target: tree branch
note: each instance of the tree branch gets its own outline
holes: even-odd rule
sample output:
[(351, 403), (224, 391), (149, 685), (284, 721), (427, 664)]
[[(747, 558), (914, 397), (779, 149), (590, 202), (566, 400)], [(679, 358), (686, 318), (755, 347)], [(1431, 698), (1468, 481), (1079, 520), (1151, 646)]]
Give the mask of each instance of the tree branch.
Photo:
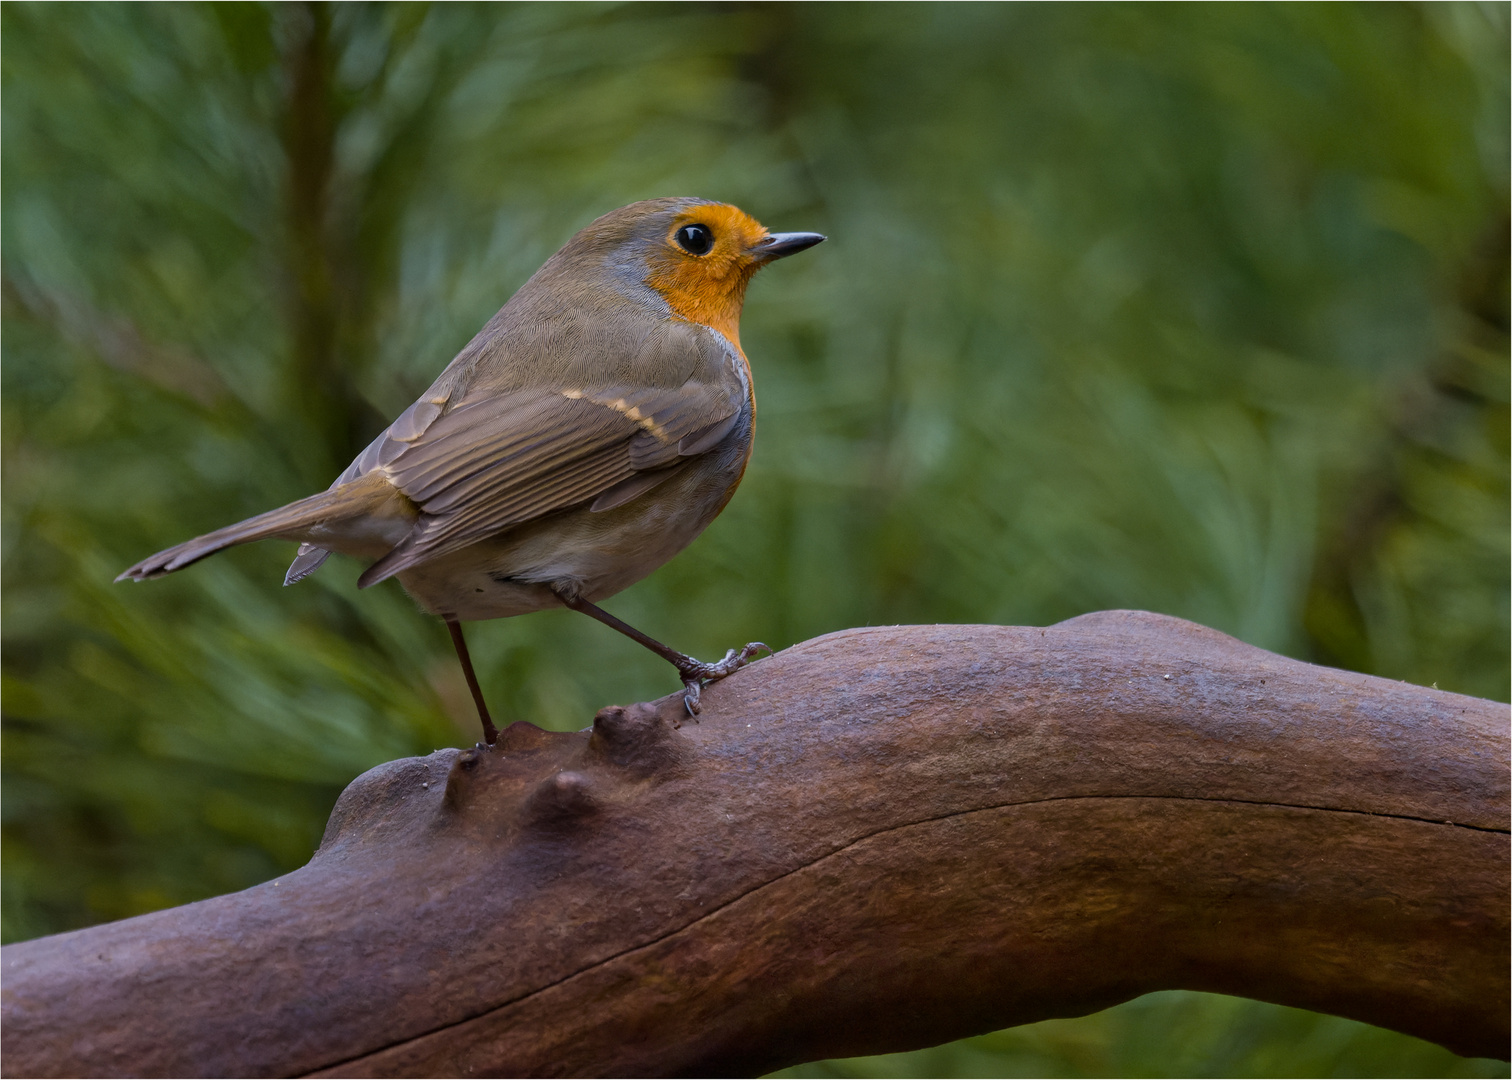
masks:
[(1136, 612), (1104, 612), (1044, 629), (952, 626), (854, 629), (804, 643), (708, 688), (701, 723), (679, 723), (680, 698), (600, 712), (590, 733), (549, 733), (515, 723), (494, 747), (392, 762), (358, 778), (338, 801), (319, 852), (298, 872), (235, 895), (4, 948), (4, 1075), (619, 1075), (755, 1073), (814, 1058), (907, 1049), (1041, 1018), (1078, 1015), (1160, 988), (1218, 991), (1335, 1013), (1422, 1036), (1466, 1055), (1508, 1055), (1508, 743), (1505, 705), (1287, 660), (1187, 622)]

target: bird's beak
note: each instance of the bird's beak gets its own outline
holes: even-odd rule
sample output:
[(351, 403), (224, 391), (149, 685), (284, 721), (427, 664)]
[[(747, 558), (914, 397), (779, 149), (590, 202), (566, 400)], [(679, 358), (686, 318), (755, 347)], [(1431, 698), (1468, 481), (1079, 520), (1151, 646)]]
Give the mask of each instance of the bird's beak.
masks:
[(825, 240), (825, 235), (810, 232), (772, 233), (747, 251), (752, 256), (767, 262), (805, 250)]

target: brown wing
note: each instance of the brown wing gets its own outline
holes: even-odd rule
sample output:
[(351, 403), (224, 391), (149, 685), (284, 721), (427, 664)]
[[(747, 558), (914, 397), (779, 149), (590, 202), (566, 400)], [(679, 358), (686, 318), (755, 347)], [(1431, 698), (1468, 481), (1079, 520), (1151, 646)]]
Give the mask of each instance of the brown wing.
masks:
[[(695, 364), (693, 377), (675, 388), (568, 388), (495, 393), (464, 401), (421, 425), (403, 416), (353, 464), (356, 470), (380, 469), (421, 510), (408, 537), (358, 578), (363, 588), (414, 565), (454, 552), (514, 525), (594, 500), (612, 488), (709, 449), (733, 427), (747, 399), (736, 356), (730, 351), (725, 364)], [(710, 346), (713, 334), (696, 335)]]

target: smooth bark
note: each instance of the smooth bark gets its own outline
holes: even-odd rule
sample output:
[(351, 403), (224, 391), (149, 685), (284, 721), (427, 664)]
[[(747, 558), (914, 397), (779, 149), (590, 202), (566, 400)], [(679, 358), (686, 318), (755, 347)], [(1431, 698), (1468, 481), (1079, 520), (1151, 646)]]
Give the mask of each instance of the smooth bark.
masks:
[(1235, 994), (1348, 1016), (1431, 1039), (1463, 1054), (1508, 1056), (1508, 717), (1505, 705), (1287, 660), (1188, 622), (1137, 612), (1106, 612), (1046, 628), (943, 626), (854, 629), (803, 643), (707, 689), (700, 723), (683, 718), (680, 698), (600, 712), (591, 730), (567, 734), (513, 724), (496, 746), (392, 762), (358, 778), (337, 803), (321, 847), (304, 869), (241, 893), (3, 949), (3, 1068), (5, 1076), (314, 1074), (334, 1076), (754, 1074), (808, 1059), (913, 1048), (1018, 1023), (1086, 1013), (1152, 990), (1180, 988)]

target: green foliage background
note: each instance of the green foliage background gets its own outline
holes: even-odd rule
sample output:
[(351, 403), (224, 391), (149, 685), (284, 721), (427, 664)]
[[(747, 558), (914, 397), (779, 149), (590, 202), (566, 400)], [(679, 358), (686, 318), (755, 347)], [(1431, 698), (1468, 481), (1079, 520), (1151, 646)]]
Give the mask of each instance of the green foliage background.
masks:
[[(3, 105), (4, 786), (3, 935), (11, 942), (249, 886), (305, 862), (340, 787), (372, 764), (474, 739), (473, 720), (444, 632), (390, 584), (358, 595), (355, 564), (337, 561), (296, 589), (278, 587), (291, 545), (239, 549), (148, 587), (110, 584), (119, 569), (156, 549), (321, 488), (555, 248), (596, 214), (644, 196), (693, 193), (737, 202), (775, 229), (821, 229), (831, 242), (756, 279), (742, 329), (761, 399), (756, 458), (733, 505), (689, 551), (609, 606), (675, 646), (711, 656), (756, 636), (778, 647), (853, 624), (946, 621), (1044, 624), (1103, 607), (1142, 607), (1186, 617), (1293, 656), (1503, 700), (1508, 697), (1508, 5), (244, 5), (8, 4), (0, 8)], [(1508, 1070), (1348, 1022), (1238, 1000), (1174, 993), (911, 1055), (804, 1066), (789, 1075), (1501, 1075)], [(503, 718), (577, 729), (604, 703), (656, 697), (676, 686), (667, 666), (589, 620), (561, 611), (470, 628), (487, 695)]]

